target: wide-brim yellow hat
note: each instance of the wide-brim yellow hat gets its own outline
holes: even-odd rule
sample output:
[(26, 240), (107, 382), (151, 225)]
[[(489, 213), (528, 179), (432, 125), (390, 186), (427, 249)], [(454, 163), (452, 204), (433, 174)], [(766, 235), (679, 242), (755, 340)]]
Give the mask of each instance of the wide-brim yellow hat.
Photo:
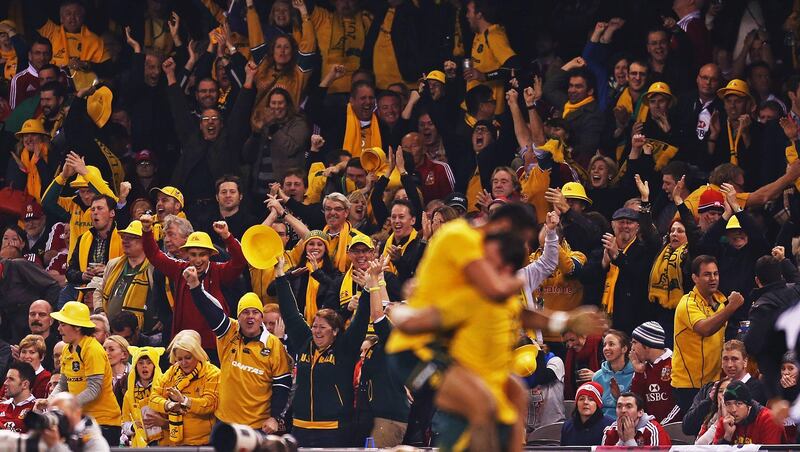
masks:
[(278, 257), (284, 252), (284, 247), (282, 239), (272, 227), (264, 225), (254, 225), (246, 230), (242, 238), (241, 245), (243, 254), (252, 267), (259, 269), (268, 269), (274, 267), (277, 262)]
[(126, 234), (133, 235), (138, 237), (142, 237), (142, 224), (139, 220), (131, 221), (127, 228), (118, 231), (119, 234)]
[(23, 124), (20, 130), (15, 133), (15, 137), (19, 139), (26, 134), (36, 134), (47, 135), (49, 138), (49, 135), (45, 129), (41, 120), (37, 119), (27, 119)]
[(362, 168), (369, 173), (374, 172), (385, 166), (387, 159), (385, 152), (380, 147), (372, 147), (363, 151), (360, 158)]
[(95, 325), (90, 318), (90, 312), (88, 306), (78, 301), (70, 301), (65, 304), (61, 310), (50, 314), (52, 318), (66, 324), (79, 327), (95, 328)]
[(577, 199), (585, 201), (591, 205), (592, 201), (587, 195), (585, 189), (581, 183), (575, 182), (567, 182), (562, 188), (562, 193), (566, 199)]
[(239, 300), (237, 308), (237, 318), (245, 309), (252, 308), (256, 309), (263, 314), (263, 304), (260, 298), (256, 294), (252, 292), (248, 292), (242, 296)]
[(654, 82), (649, 88), (645, 95), (645, 99), (649, 100), (653, 96), (657, 94), (667, 95), (670, 99), (670, 107), (674, 106), (677, 101), (676, 97), (673, 95), (669, 86), (669, 85), (663, 82)]
[(443, 84), (446, 84), (446, 76), (444, 72), (437, 70), (435, 70), (430, 72), (426, 75), (425, 80), (434, 80), (439, 82)]
[[(87, 188), (89, 185), (87, 179), (82, 175), (77, 175), (75, 179), (70, 183), (70, 187), (75, 188)], [(93, 174), (97, 178), (102, 179), (102, 175), (99, 169), (95, 166), (87, 165), (87, 172)]]
[(190, 234), (185, 244), (180, 249), (199, 248), (210, 250), (212, 255), (219, 254), (216, 248), (213, 244), (210, 237), (207, 233), (201, 231), (197, 231)]
[(718, 97), (724, 100), (725, 97), (732, 94), (741, 97), (747, 97), (750, 101), (754, 102), (754, 99), (750, 93), (749, 86), (746, 82), (740, 79), (732, 79), (725, 87), (721, 88), (717, 91)]
[(533, 374), (537, 368), (537, 359), (540, 348), (535, 344), (527, 344), (514, 350), (512, 365), (512, 372), (521, 377), (527, 377)]
[(101, 128), (106, 124), (112, 113), (113, 92), (106, 86), (102, 86), (87, 98), (87, 112), (90, 117), (97, 126)]
[(150, 190), (151, 196), (155, 192), (159, 192), (167, 196), (174, 198), (183, 206), (185, 205), (184, 201), (184, 197), (181, 191), (175, 187), (171, 186), (166, 186), (159, 188), (160, 187), (155, 187)]

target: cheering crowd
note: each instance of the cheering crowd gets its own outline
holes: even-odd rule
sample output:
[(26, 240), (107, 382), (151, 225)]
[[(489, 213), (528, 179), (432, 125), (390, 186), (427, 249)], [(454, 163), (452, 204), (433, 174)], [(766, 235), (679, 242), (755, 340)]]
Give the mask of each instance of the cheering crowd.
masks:
[(63, 412), (69, 428), (37, 432), (51, 451), (208, 444), (218, 423), (240, 424), (271, 434), (290, 433), (304, 447), (435, 445), (447, 450), (517, 451), (557, 425), (562, 445), (670, 445), (674, 436), (698, 444), (797, 444), (800, 363), (794, 349), (800, 332), (800, 178), (800, 60), (800, 2), (787, 0), (199, 0), (12, 0), (0, 3), (0, 203), (0, 429), (27, 432), (27, 412)]

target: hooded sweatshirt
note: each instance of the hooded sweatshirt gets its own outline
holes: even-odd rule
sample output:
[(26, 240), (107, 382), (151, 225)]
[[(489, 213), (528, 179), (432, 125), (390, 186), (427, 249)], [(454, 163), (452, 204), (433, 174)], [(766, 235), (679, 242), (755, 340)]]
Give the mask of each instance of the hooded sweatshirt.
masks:
[[(143, 425), (143, 417), (142, 408), (148, 406), (152, 387), (152, 382), (161, 377), (162, 372), (159, 366), (159, 360), (165, 349), (161, 347), (141, 347), (135, 349), (132, 355), (131, 371), (127, 375), (128, 380), (127, 389), (123, 399), (122, 410), (122, 422), (126, 428), (130, 422), (133, 432), (130, 447), (148, 447), (147, 435)], [(154, 365), (154, 370), (150, 383), (144, 386), (139, 383), (136, 368), (138, 362), (144, 356), (148, 357)], [(162, 437), (167, 437), (165, 432)]]
[(606, 446), (667, 446), (671, 445), (671, 440), (669, 436), (662, 426), (651, 416), (645, 412), (638, 420), (636, 426), (636, 432), (634, 439), (626, 442), (621, 440), (619, 432), (617, 429), (617, 421), (615, 421), (608, 427), (604, 431), (601, 445)]
[(602, 395), (603, 407), (603, 411), (606, 416), (612, 417), (616, 417), (616, 399), (611, 393), (611, 378), (615, 379), (619, 387), (620, 393), (630, 390), (632, 380), (635, 372), (631, 363), (628, 359), (625, 365), (620, 371), (616, 372), (611, 369), (608, 361), (603, 362), (599, 371), (594, 376), (592, 380), (601, 384), (604, 390)]

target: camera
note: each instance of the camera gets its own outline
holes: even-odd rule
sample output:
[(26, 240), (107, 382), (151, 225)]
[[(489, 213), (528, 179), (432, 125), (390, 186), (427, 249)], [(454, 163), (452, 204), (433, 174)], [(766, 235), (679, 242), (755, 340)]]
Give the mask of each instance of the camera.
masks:
[(71, 429), (68, 420), (64, 414), (58, 410), (54, 410), (43, 413), (36, 413), (32, 411), (28, 412), (25, 416), (24, 421), (29, 433), (25, 434), (6, 430), (0, 430), (0, 450), (11, 452), (37, 452), (43, 449), (43, 444), (40, 440), (41, 431), (57, 425), (59, 433), (62, 438), (67, 438), (70, 434)]
[(216, 452), (231, 452), (236, 451), (251, 452), (298, 452), (298, 445), (296, 439), (292, 436), (288, 434), (281, 436), (268, 434), (245, 425), (235, 424), (227, 424), (220, 421), (212, 430), (210, 441)]
[(65, 414), (59, 410), (50, 410), (41, 414), (30, 410), (25, 416), (24, 422), (29, 432), (33, 433), (39, 433), (51, 427), (56, 426), (61, 437), (66, 438), (70, 435), (71, 429), (69, 421)]

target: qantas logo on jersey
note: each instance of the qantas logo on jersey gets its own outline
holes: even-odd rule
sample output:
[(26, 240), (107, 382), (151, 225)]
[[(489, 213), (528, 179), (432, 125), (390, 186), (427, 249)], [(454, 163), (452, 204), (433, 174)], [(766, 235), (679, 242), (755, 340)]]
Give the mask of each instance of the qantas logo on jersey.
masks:
[(232, 364), (233, 366), (242, 370), (248, 372), (258, 375), (265, 375), (265, 371), (254, 367), (243, 364), (233, 359)]

